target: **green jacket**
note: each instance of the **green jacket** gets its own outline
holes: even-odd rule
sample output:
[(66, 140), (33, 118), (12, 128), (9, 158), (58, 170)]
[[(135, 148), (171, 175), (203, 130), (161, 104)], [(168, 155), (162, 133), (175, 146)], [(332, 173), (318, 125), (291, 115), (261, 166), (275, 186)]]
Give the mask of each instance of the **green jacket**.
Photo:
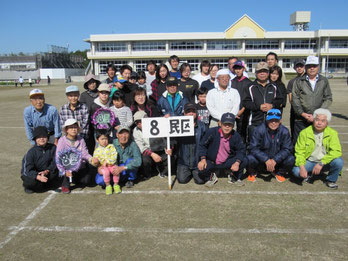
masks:
[(305, 73), (304, 75), (295, 80), (293, 84), (292, 95), (292, 101), (291, 103), (295, 112), (297, 116), (300, 116), (303, 112), (311, 114), (318, 108), (324, 108), (328, 109), (332, 102), (332, 95), (329, 83), (327, 78), (320, 75), (318, 76), (318, 80), (315, 88), (313, 92), (310, 82), (307, 80), (307, 76)]
[[(315, 147), (315, 141), (313, 129), (313, 126), (310, 126), (305, 129), (301, 131), (297, 140), (295, 147), (295, 154), (296, 160), (295, 165), (298, 166), (305, 165), (306, 161), (312, 153)], [(337, 131), (328, 126), (324, 129), (323, 140), (323, 144), (326, 150), (326, 155), (322, 158), (321, 162), (324, 164), (328, 164), (333, 160), (342, 156), (341, 144), (340, 143)]]
[(118, 164), (126, 163), (129, 158), (130, 158), (134, 159), (131, 161), (126, 165), (128, 169), (136, 169), (140, 167), (142, 163), (142, 159), (141, 154), (138, 147), (134, 141), (130, 140), (129, 141), (126, 145), (124, 150), (120, 144), (118, 139), (113, 140), (113, 144), (115, 147), (118, 154)]

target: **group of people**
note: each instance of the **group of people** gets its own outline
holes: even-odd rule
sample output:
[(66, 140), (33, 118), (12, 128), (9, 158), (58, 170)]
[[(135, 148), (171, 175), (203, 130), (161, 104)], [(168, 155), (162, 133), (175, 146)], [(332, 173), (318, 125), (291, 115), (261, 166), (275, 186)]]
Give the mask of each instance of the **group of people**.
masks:
[[(299, 60), (294, 64), (298, 76), (291, 80), (286, 89), (282, 69), (277, 65), (278, 59), (273, 51), (266, 56), (266, 62), (259, 62), (256, 67), (255, 81), (249, 79), (243, 62), (234, 57), (229, 58), (227, 69), (222, 69), (208, 61), (202, 61), (200, 68), (200, 73), (191, 78), (191, 67), (189, 63), (181, 63), (177, 56), (169, 57), (170, 71), (166, 64), (157, 65), (152, 61), (148, 62), (146, 72), (134, 72), (129, 65), (123, 65), (118, 72), (111, 63), (107, 68), (108, 78), (102, 83), (92, 74), (86, 76), (84, 87), (86, 91), (80, 94), (78, 87), (73, 85), (66, 88), (67, 103), (62, 106), (60, 112), (53, 106), (45, 103), (44, 93), (38, 89), (31, 90), (29, 97), (32, 105), (24, 109), (24, 119), (27, 137), (33, 146), (23, 158), (22, 177), (24, 189), (28, 193), (61, 186), (62, 193), (70, 193), (72, 183), (83, 186), (97, 184), (105, 187), (105, 194), (120, 193), (122, 185), (133, 188), (135, 180), (148, 179), (156, 173), (162, 178), (168, 174), (167, 158), (171, 156), (178, 183), (187, 183), (192, 179), (197, 183), (212, 187), (218, 180), (218, 176), (227, 175), (229, 183), (244, 185), (244, 174), (250, 182), (255, 182), (258, 175), (269, 174), (282, 183), (289, 174), (299, 179), (311, 183), (324, 172), (329, 171), (324, 181), (329, 188), (338, 189), (337, 180), (343, 166), (342, 153), (337, 131), (328, 126), (332, 116), (328, 108), (333, 100), (328, 80), (319, 74), (319, 59), (310, 55), (305, 61)], [(146, 138), (142, 129), (142, 118), (184, 116), (194, 117), (194, 136), (173, 138), (168, 150), (165, 138)], [(76, 168), (67, 169), (61, 161), (66, 152), (78, 150), (81, 161)], [(287, 95), (291, 104), (290, 131), (282, 124), (282, 113), (287, 101)], [(101, 124), (97, 119), (106, 115), (108, 119)]]

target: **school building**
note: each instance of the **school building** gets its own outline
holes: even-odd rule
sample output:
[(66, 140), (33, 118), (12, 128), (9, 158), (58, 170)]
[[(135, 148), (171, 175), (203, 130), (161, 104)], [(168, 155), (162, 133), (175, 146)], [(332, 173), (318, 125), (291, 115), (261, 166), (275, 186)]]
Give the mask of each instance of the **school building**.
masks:
[(265, 59), (265, 55), (271, 51), (277, 53), (279, 57), (279, 64), (285, 72), (294, 72), (293, 64), (296, 59), (304, 58), (310, 55), (319, 56), (321, 64), (321, 72), (340, 75), (348, 75), (348, 29), (341, 30), (293, 31), (267, 31), (251, 18), (245, 14), (233, 24), (223, 32), (164, 33), (124, 34), (95, 34), (84, 40), (90, 44), (90, 50), (87, 57), (91, 60), (91, 70), (97, 75), (105, 75), (107, 65), (111, 63), (118, 68), (124, 64), (129, 64), (135, 71), (145, 70), (147, 61), (151, 59), (159, 63), (166, 62), (171, 55), (178, 55), (182, 61), (190, 62), (194, 70), (198, 70), (201, 60), (207, 60), (222, 67), (227, 67), (227, 57), (235, 56), (244, 61), (249, 72), (254, 72), (256, 63)]

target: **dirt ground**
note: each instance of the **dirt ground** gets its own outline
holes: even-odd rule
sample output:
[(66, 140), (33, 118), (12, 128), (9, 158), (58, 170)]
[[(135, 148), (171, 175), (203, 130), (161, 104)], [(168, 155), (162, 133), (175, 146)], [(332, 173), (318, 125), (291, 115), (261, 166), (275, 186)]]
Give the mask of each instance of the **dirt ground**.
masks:
[[(290, 179), (283, 183), (279, 183), (274, 179), (259, 179), (254, 183), (248, 183), (243, 187), (237, 187), (228, 183), (226, 177), (219, 178), (219, 182), (211, 189), (197, 185), (192, 181), (188, 184), (182, 185), (175, 182), (172, 191), (168, 191), (167, 180), (156, 176), (147, 181), (138, 183), (131, 189), (123, 188), (123, 193), (119, 195), (105, 196), (104, 190), (99, 187), (76, 189), (69, 196), (50, 192), (29, 195), (24, 193), (20, 178), (21, 159), (30, 146), (25, 134), (23, 119), (23, 110), (29, 103), (28, 95), (31, 88), (0, 87), (0, 139), (1, 143), (0, 158), (1, 209), (0, 214), (0, 260), (164, 260), (326, 260), (347, 260), (348, 252), (348, 156), (344, 154), (345, 164), (343, 174), (338, 180), (339, 190), (330, 190), (319, 179), (313, 184), (299, 184)], [(331, 107), (333, 118), (330, 125), (339, 132), (343, 153), (348, 150), (348, 87), (345, 80), (330, 79), (334, 102)], [(69, 85), (54, 81), (51, 86), (38, 86), (45, 92), (46, 102), (55, 105), (58, 109), (66, 102), (65, 87)], [(284, 110), (283, 124), (289, 126), (289, 105)], [(83, 83), (78, 83), (81, 92)]]

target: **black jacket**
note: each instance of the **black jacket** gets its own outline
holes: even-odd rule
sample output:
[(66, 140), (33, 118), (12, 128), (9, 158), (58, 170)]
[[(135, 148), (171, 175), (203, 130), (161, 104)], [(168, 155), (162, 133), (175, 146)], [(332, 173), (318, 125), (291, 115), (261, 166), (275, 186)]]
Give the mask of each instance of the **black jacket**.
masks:
[[(248, 78), (246, 77), (242, 79), (244, 80), (238, 81), (237, 77), (235, 77), (231, 82), (231, 87), (237, 90), (240, 96), (241, 101), (242, 101), (243, 101), (248, 91), (248, 87), (252, 84), (252, 81)], [(243, 103), (241, 102), (240, 105), (240, 110), (243, 106)]]
[(22, 163), (22, 167), (21, 174), (30, 178), (35, 179), (38, 173), (45, 170), (49, 170), (51, 175), (57, 175), (57, 169), (55, 159), (56, 149), (56, 145), (48, 143), (45, 147), (42, 147), (35, 145), (29, 150), (23, 158)]
[(265, 121), (266, 113), (260, 110), (260, 106), (265, 103), (273, 104), (273, 108), (280, 109), (283, 99), (280, 90), (273, 84), (269, 83), (264, 87), (255, 80), (249, 87), (246, 94), (243, 100), (243, 104), (245, 108), (251, 110), (252, 120), (251, 122), (255, 127)]

